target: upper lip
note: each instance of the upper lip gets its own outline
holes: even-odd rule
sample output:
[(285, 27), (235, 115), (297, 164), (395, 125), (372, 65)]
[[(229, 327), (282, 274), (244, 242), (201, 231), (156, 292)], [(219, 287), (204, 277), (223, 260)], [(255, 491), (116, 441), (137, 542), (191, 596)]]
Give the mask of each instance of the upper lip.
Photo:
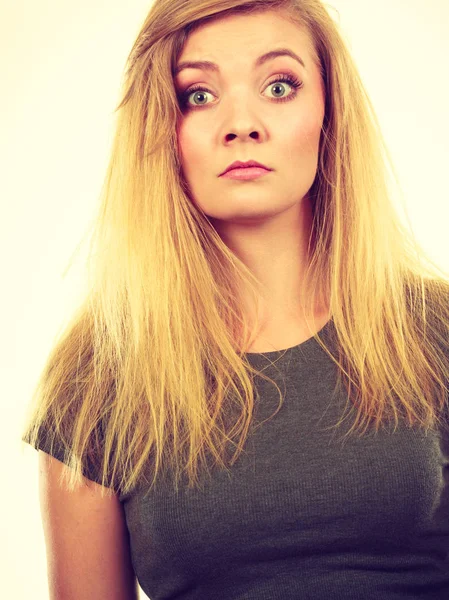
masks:
[(237, 168), (260, 167), (269, 170), (273, 170), (268, 167), (258, 162), (253, 160), (250, 160), (245, 162), (237, 161), (236, 161), (229, 165), (220, 175), (222, 175), (231, 170)]

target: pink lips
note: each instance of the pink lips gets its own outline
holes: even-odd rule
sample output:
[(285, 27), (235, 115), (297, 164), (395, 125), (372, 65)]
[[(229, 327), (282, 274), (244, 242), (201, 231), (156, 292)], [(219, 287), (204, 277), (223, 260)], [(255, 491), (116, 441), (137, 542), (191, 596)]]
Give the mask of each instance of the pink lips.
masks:
[(262, 177), (270, 172), (270, 170), (260, 167), (249, 167), (245, 168), (240, 167), (229, 170), (220, 177), (238, 180), (248, 180)]
[(225, 174), (227, 171), (238, 168), (250, 168), (254, 167), (261, 168), (268, 170), (273, 170), (269, 168), (269, 167), (254, 160), (249, 160), (244, 162), (236, 160), (226, 168), (226, 169), (221, 175)]

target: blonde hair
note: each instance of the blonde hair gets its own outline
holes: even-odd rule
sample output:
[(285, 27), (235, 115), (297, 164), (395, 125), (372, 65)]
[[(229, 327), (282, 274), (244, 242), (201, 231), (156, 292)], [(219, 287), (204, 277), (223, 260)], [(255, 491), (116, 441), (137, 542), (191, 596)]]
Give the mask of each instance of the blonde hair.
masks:
[[(173, 472), (176, 488), (184, 471), (190, 487), (198, 485), (201, 468), (206, 469), (208, 452), (220, 468), (228, 469), (243, 451), (254, 412), (255, 374), (271, 381), (279, 392), (281, 406), (284, 399), (276, 383), (251, 366), (244, 354), (256, 334), (246, 320), (236, 289), (249, 289), (258, 308), (259, 281), (223, 242), (207, 218), (191, 201), (177, 151), (176, 123), (182, 116), (173, 81), (174, 68), (189, 34), (205, 22), (229, 15), (277, 9), (309, 34), (326, 90), (326, 107), (320, 143), (317, 175), (309, 194), (313, 203), (313, 243), (306, 284), (312, 289), (306, 309), (308, 325), (318, 300), (328, 302), (338, 342), (338, 357), (333, 355), (317, 334), (313, 336), (338, 367), (339, 385), (345, 384), (350, 402), (358, 409), (352, 431), (363, 435), (374, 420), (375, 430), (393, 417), (397, 428), (400, 415), (426, 429), (444, 426), (449, 374), (445, 345), (449, 339), (449, 276), (432, 263), (395, 213), (388, 184), (387, 160), (395, 172), (371, 104), (341, 33), (320, 0), (155, 0), (129, 56), (113, 145), (91, 244), (88, 293), (52, 349), (36, 388), (24, 431), (26, 441), (35, 446), (43, 431), (64, 453), (64, 461), (71, 466), (67, 480), (69, 490), (82, 481), (86, 464), (96, 465), (105, 493), (132, 491), (151, 467), (151, 488), (164, 470)], [(228, 443), (237, 448), (230, 460), (225, 456)], [(241, 413), (225, 425), (236, 407)]]

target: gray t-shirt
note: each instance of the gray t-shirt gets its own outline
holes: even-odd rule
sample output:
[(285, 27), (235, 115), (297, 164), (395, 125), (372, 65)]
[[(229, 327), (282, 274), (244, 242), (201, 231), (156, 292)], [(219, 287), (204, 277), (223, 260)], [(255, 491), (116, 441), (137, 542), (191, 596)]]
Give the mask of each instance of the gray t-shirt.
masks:
[[(336, 429), (331, 429), (344, 413), (352, 415), (346, 392), (334, 393), (337, 380), (337, 367), (312, 337), (305, 342), (286, 351), (247, 355), (251, 363), (275, 380), (286, 397), (278, 414), (251, 432), (242, 455), (230, 469), (231, 476), (225, 471), (213, 470), (211, 479), (205, 477), (201, 490), (181, 486), (179, 493), (162, 481), (146, 498), (144, 488), (119, 497), (125, 512), (130, 539), (133, 566), (141, 588), (151, 600), (374, 600), (449, 599), (449, 435), (411, 428), (403, 422), (393, 434), (394, 424), (382, 427), (377, 434), (371, 429), (360, 437), (353, 433), (343, 443), (342, 438), (354, 422), (351, 415)], [(260, 396), (255, 405), (254, 425), (270, 417), (278, 407), (279, 395), (273, 385), (256, 376), (255, 380)], [(326, 338), (334, 323), (331, 319), (319, 333)], [(101, 482), (92, 472), (91, 479)]]

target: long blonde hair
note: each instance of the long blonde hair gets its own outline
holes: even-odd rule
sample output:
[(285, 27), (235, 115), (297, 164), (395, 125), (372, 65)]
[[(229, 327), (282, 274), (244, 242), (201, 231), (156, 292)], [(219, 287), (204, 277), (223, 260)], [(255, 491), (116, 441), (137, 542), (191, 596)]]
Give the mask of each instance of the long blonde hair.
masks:
[[(64, 461), (72, 467), (67, 479), (69, 489), (82, 482), (85, 465), (94, 463), (106, 493), (132, 491), (150, 467), (151, 488), (164, 470), (173, 472), (176, 487), (182, 474), (187, 473), (189, 486), (196, 486), (209, 454), (220, 468), (228, 469), (243, 451), (253, 415), (256, 373), (274, 384), (284, 402), (278, 385), (250, 365), (244, 354), (256, 334), (246, 320), (236, 289), (249, 289), (258, 307), (259, 281), (224, 243), (207, 218), (191, 201), (177, 151), (176, 125), (182, 116), (173, 81), (174, 68), (189, 34), (205, 22), (218, 17), (276, 9), (310, 34), (326, 90), (326, 107), (320, 143), (317, 175), (309, 194), (313, 202), (314, 242), (306, 281), (312, 291), (306, 309), (308, 324), (318, 299), (327, 300), (338, 341), (338, 356), (333, 355), (317, 334), (313, 335), (338, 367), (339, 384), (344, 384), (357, 413), (352, 429), (362, 435), (373, 422), (376, 429), (393, 417), (397, 428), (399, 417), (428, 430), (445, 424), (449, 372), (447, 346), (449, 338), (449, 278), (426, 255), (395, 213), (388, 181), (387, 163), (394, 169), (371, 104), (342, 35), (320, 0), (155, 0), (129, 56), (112, 149), (91, 244), (88, 293), (54, 345), (36, 387), (22, 439), (35, 446), (43, 431), (64, 453)], [(226, 459), (227, 443), (237, 448), (233, 456)], [(239, 417), (227, 422), (234, 408), (239, 408)]]

